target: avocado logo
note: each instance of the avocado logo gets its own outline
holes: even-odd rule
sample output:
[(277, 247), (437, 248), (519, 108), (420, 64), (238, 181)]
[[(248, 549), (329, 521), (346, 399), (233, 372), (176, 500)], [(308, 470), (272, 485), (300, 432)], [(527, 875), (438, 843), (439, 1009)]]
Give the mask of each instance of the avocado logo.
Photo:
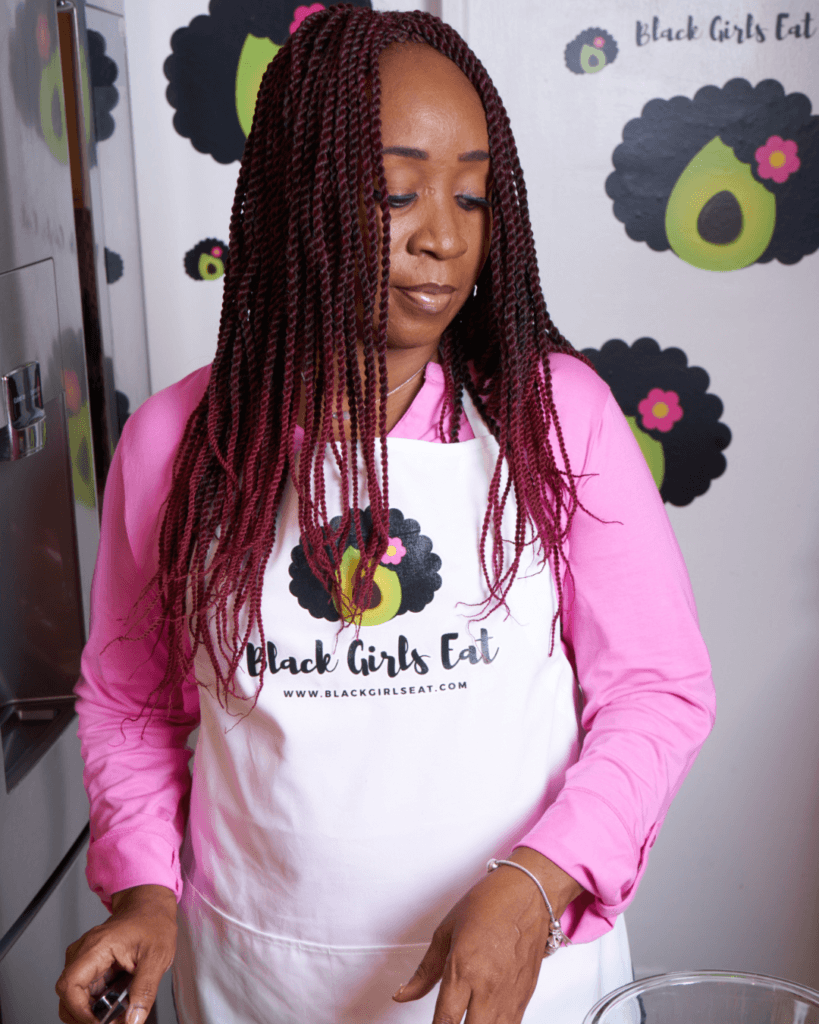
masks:
[[(394, 507), (389, 510), (389, 536), (387, 548), (376, 569), (368, 608), (359, 608), (354, 601), (355, 584), (362, 575), (360, 544), (366, 543), (373, 527), (370, 507), (360, 513), (363, 541), (358, 541), (353, 523), (347, 537), (338, 571), (338, 591), (336, 596), (331, 596), (310, 569), (302, 543), (292, 550), (289, 571), (291, 577), (290, 590), (301, 606), (314, 617), (334, 622), (341, 620), (364, 627), (377, 626), (409, 611), (420, 612), (431, 602), (442, 583), (440, 574), (441, 559), (432, 549), (432, 540), (421, 534), (419, 524)], [(330, 530), (337, 530), (343, 521), (340, 515), (330, 522)]]
[[(43, 12), (41, 5), (29, 2), (17, 4), (14, 27), (9, 35), (10, 76), (13, 96), (23, 122), (37, 131), (55, 159), (64, 164), (69, 162), (67, 120), (56, 14)], [(81, 99), (86, 141), (91, 165), (96, 165), (95, 143), (110, 138), (115, 128), (111, 112), (119, 99), (119, 94), (113, 83), (118, 75), (117, 63), (105, 54), (106, 41), (98, 31), (87, 30), (87, 46), (79, 49)]]
[(567, 68), (575, 74), (594, 74), (599, 72), (614, 61), (618, 53), (618, 47), (616, 42), (610, 34), (601, 28), (589, 28), (581, 33), (566, 46), (564, 53), (564, 57)]
[(685, 506), (707, 491), (712, 480), (723, 474), (727, 464), (723, 451), (731, 441), (731, 430), (720, 420), (724, 405), (717, 396), (708, 392), (710, 378), (702, 367), (689, 367), (686, 354), (679, 348), (662, 349), (653, 338), (643, 337), (629, 345), (618, 339), (608, 340), (600, 350), (586, 348), (583, 353), (610, 387), (636, 439), (664, 501), (677, 506)]
[[(163, 66), (169, 84), (165, 95), (176, 112), (173, 119), (175, 131), (189, 140), (197, 151), (211, 155), (217, 162), (227, 164), (241, 159), (246, 139), (251, 129), (257, 95), (265, 71), (276, 54), (305, 18), (327, 7), (330, 3), (297, 4), (290, 0), (211, 0), (209, 14), (196, 16), (188, 26), (176, 30), (171, 37), (171, 52)], [(371, 7), (370, 0), (350, 0), (356, 6)]]
[(93, 460), (93, 443), (88, 395), (80, 378), (75, 371), (63, 367), (62, 361), (64, 357), (67, 366), (74, 364), (79, 355), (86, 351), (82, 332), (66, 329), (61, 332), (59, 347), (49, 361), (49, 372), (54, 374), (62, 381), (74, 499), (87, 508), (94, 509), (97, 503), (97, 496)]
[(217, 280), (224, 275), (228, 258), (228, 248), (225, 243), (215, 238), (208, 238), (201, 241), (185, 254), (184, 261), (185, 270), (189, 277), (195, 280)]
[[(44, 141), (52, 156), (63, 165), (68, 163), (68, 135), (55, 7), (46, 14), (42, 7), (31, 3), (18, 3), (15, 10), (13, 26), (8, 34), (9, 71), (12, 95), (22, 122), (35, 130)], [(87, 70), (83, 58), (81, 70), (84, 88), (87, 83)]]
[(705, 85), (692, 100), (679, 96), (669, 100), (653, 99), (644, 106), (641, 117), (628, 122), (612, 158), (615, 170), (606, 180), (606, 192), (613, 201), (613, 212), (633, 240), (646, 242), (653, 251), (671, 250), (685, 262), (704, 270), (729, 271), (773, 260), (792, 265), (819, 248), (819, 116), (811, 114), (811, 101), (801, 93), (786, 94), (781, 84), (770, 78), (755, 86), (738, 77), (721, 88)]

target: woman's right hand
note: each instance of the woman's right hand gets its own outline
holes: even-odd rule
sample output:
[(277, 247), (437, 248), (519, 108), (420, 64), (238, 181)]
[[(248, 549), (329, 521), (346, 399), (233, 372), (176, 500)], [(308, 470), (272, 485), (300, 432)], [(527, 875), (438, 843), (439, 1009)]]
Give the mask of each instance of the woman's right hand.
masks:
[(66, 952), (65, 968), (55, 987), (60, 1000), (59, 1017), (64, 1024), (97, 1024), (90, 1007), (112, 977), (122, 969), (134, 975), (129, 990), (129, 1008), (124, 1024), (143, 1024), (153, 1004), (161, 978), (172, 962), (175, 954), (177, 901), (173, 891), (161, 885), (142, 885), (116, 893), (112, 899), (113, 913), (106, 922), (95, 927), (69, 946)]

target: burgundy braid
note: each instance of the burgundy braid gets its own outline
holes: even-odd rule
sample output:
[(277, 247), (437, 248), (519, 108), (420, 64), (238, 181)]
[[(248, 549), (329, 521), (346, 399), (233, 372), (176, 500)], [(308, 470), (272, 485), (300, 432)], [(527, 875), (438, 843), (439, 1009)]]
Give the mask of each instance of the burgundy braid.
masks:
[[(216, 673), (218, 696), (237, 695), (233, 679), (254, 628), (266, 650), (260, 607), (265, 568), (277, 538), (277, 517), (288, 478), (296, 490), (301, 541), (310, 567), (341, 607), (338, 571), (349, 530), (354, 528), (364, 568), (351, 596), (355, 606), (368, 608), (374, 573), (390, 541), (386, 437), (387, 347), (390, 217), (381, 148), (379, 54), (393, 42), (426, 42), (454, 62), (477, 90), (486, 112), (493, 177), (493, 224), (489, 255), (477, 287), (441, 341), (446, 394), (439, 428), (444, 442), (457, 442), (466, 390), (500, 445), (478, 550), (489, 596), (481, 617), (504, 605), (526, 548), (534, 539), (555, 570), (559, 603), (551, 638), (562, 609), (563, 544), (579, 503), (553, 398), (549, 352), (577, 353), (551, 323), (541, 291), (525, 188), (508, 117), (485, 69), (454, 30), (427, 13), (382, 13), (341, 5), (310, 16), (276, 55), (261, 84), (252, 131), (246, 143), (232, 213), (219, 342), (206, 393), (192, 416), (179, 449), (159, 540), (159, 567), (151, 587), (156, 625), (168, 644), (167, 670), (157, 693), (171, 694), (191, 670), (197, 650), (203, 646)], [(338, 529), (331, 530), (323, 467), (329, 445), (340, 475), (342, 515)], [(514, 557), (506, 557), (500, 528), (510, 495), (515, 503)], [(333, 439), (333, 413), (340, 417), (345, 394), (350, 408), (349, 438)], [(365, 538), (360, 516), (362, 467), (372, 518), (371, 536)], [(301, 392), (304, 397), (304, 440), (297, 460), (294, 441)], [(561, 470), (549, 437), (552, 429), (557, 440)], [(357, 357), (362, 342), (363, 374)]]

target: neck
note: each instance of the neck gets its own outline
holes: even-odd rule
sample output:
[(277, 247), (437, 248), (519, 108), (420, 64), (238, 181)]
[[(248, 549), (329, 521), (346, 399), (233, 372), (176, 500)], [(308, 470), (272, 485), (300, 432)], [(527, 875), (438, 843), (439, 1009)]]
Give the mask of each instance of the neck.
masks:
[[(423, 385), (424, 381), (423, 369), (428, 362), (440, 362), (438, 344), (409, 349), (388, 348), (386, 356), (387, 372), (387, 432), (391, 431), (404, 415)], [(360, 353), (359, 359), (363, 375), (363, 358)]]
[[(423, 385), (425, 377), (423, 370), (428, 362), (441, 362), (437, 345), (408, 349), (389, 348), (386, 355), (387, 377), (386, 429), (388, 434), (407, 411)], [(299, 411), (298, 422), (302, 427), (304, 422), (303, 389), (302, 400)], [(359, 366), (363, 381), (365, 371), (363, 354), (359, 351)], [(340, 435), (340, 424), (334, 420), (336, 436)], [(348, 406), (346, 396), (342, 407), (346, 413)]]

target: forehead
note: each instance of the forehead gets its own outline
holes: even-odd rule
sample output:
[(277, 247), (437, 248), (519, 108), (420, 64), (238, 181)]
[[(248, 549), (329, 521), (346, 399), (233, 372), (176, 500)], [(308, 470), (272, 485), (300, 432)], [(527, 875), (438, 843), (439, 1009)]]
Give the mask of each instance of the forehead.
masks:
[(428, 45), (421, 43), (392, 44), (381, 54), (379, 63), (382, 89), (381, 104), (382, 138), (385, 145), (409, 145), (409, 137), (421, 149), (428, 147), (421, 143), (450, 142), (464, 150), (489, 148), (485, 113), (479, 96), (467, 78), (454, 63)]

